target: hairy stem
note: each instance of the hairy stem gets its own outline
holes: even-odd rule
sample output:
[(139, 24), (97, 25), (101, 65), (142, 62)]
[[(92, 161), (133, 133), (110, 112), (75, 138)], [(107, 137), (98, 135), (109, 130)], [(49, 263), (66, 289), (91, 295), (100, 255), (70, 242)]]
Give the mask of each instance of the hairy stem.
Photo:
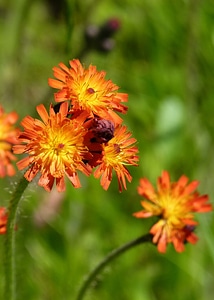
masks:
[(16, 235), (15, 228), (15, 224), (17, 209), (22, 195), (27, 187), (29, 182), (23, 177), (22, 177), (15, 190), (13, 194), (9, 203), (8, 210), (8, 212), (7, 231), (5, 235), (4, 254), (5, 276), (5, 295), (4, 299), (10, 300), (14, 300), (16, 296), (15, 271), (15, 233)]
[(148, 233), (144, 235), (125, 244), (109, 253), (92, 271), (87, 277), (80, 288), (78, 295), (76, 299), (78, 300), (82, 300), (86, 292), (99, 273), (108, 265), (115, 259), (130, 249), (136, 246), (146, 242), (151, 242), (152, 240), (152, 235)]

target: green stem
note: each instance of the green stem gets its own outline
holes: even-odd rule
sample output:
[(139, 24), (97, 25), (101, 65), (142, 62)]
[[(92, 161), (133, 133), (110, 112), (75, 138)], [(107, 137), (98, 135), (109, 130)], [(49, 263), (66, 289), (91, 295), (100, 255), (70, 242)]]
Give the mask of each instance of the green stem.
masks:
[(85, 281), (83, 283), (79, 291), (78, 295), (76, 299), (78, 300), (82, 300), (87, 290), (90, 286), (97, 276), (104, 268), (107, 265), (116, 258), (130, 249), (136, 246), (146, 242), (151, 242), (152, 240), (152, 235), (149, 233), (142, 236), (127, 243), (116, 249), (115, 249), (106, 256), (103, 261), (100, 262), (92, 271), (87, 277)]
[(7, 230), (5, 237), (4, 253), (5, 275), (5, 295), (4, 299), (10, 300), (14, 300), (16, 296), (15, 293), (16, 288), (15, 279), (15, 226), (16, 214), (19, 202), (23, 193), (27, 187), (29, 182), (23, 177), (22, 177), (15, 190), (9, 203), (8, 209), (8, 213)]

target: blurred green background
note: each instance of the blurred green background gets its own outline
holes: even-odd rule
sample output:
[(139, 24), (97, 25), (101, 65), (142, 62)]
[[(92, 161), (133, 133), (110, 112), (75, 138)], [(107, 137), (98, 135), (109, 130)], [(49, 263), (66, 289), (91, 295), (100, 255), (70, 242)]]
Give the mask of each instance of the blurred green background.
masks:
[[(214, 165), (214, 122), (213, 118), (214, 104), (214, 6), (212, 0), (98, 0), (66, 0), (62, 1), (50, 0), (0, 0), (0, 102), (8, 113), (15, 109), (19, 114), (21, 119), (26, 115), (36, 116), (36, 104), (44, 103), (47, 107), (53, 100), (53, 91), (48, 87), (47, 79), (52, 76), (52, 67), (63, 61), (67, 66), (70, 59), (80, 58), (87, 68), (89, 64), (96, 65), (98, 70), (105, 70), (108, 78), (121, 87), (119, 91), (129, 93), (128, 114), (124, 117), (124, 121), (137, 139), (140, 153), (140, 166), (129, 168), (134, 179), (127, 190), (120, 194), (115, 176), (108, 192), (104, 191), (93, 177), (87, 178), (81, 176), (82, 188), (75, 190), (68, 182), (66, 194), (48, 193), (37, 186), (37, 181), (32, 182), (25, 193), (18, 211), (16, 239), (17, 246), (16, 255), (18, 288), (17, 300), (66, 300), (74, 299), (82, 281), (89, 272), (111, 250), (147, 232), (154, 220), (133, 219), (132, 213), (140, 209), (140, 198), (136, 190), (140, 178), (145, 176), (154, 183), (163, 169), (168, 170), (173, 180), (177, 180), (182, 174), (186, 174), (191, 180), (196, 179), (200, 181), (199, 191), (203, 194), (208, 193), (213, 203)], [(200, 225), (196, 231), (200, 241), (195, 245), (186, 245), (186, 251), (181, 254), (176, 253), (173, 247), (169, 246), (166, 254), (159, 254), (153, 245), (143, 245), (137, 247), (115, 261), (104, 271), (87, 294), (85, 299), (120, 300), (212, 300), (214, 292), (214, 222), (213, 213), (197, 216)], [(106, 40), (91, 41), (93, 33), (111, 18), (118, 21), (120, 26), (113, 36)], [(1, 196), (0, 205), (7, 205), (9, 198), (21, 175), (18, 171), (15, 178), (0, 179)], [(2, 255), (3, 235), (0, 239), (0, 255)], [(86, 31), (90, 33), (90, 43), (85, 39)], [(2, 293), (3, 280), (0, 280), (0, 289)], [(0, 264), (1, 279), (3, 275), (2, 264)]]

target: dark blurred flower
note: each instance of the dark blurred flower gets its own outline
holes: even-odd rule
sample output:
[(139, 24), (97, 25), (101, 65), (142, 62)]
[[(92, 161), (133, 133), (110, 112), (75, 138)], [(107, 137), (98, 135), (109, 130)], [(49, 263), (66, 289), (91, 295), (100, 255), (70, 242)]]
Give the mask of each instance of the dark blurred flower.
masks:
[(172, 243), (178, 253), (184, 251), (184, 243), (189, 242), (195, 244), (198, 238), (194, 233), (195, 228), (198, 223), (194, 219), (193, 212), (207, 212), (212, 210), (211, 204), (207, 203), (208, 199), (208, 195), (201, 195), (196, 191), (195, 191), (200, 182), (194, 181), (188, 184), (188, 178), (184, 175), (176, 182), (171, 183), (168, 171), (163, 171), (161, 177), (158, 178), (157, 185), (157, 190), (156, 192), (151, 183), (145, 178), (140, 180), (140, 185), (137, 192), (148, 200), (140, 202), (144, 210), (134, 213), (134, 216), (138, 218), (145, 218), (153, 216), (158, 216), (158, 221), (154, 224), (150, 230), (150, 232), (153, 236), (153, 241), (157, 246), (159, 252), (165, 252), (168, 243)]
[(61, 1), (55, 0), (46, 0), (46, 2), (50, 12), (50, 14), (54, 21), (59, 20), (65, 13), (66, 4), (66, 0), (59, 0)]
[(120, 28), (120, 21), (118, 19), (114, 18), (107, 20), (107, 22), (106, 22), (101, 26), (100, 31), (100, 36), (101, 36), (105, 37), (103, 38), (110, 37), (116, 33)]
[(88, 50), (94, 50), (102, 52), (108, 52), (112, 50), (114, 48), (115, 44), (114, 36), (116, 32), (120, 29), (120, 22), (117, 18), (108, 19), (105, 23), (100, 26), (96, 25), (89, 25), (86, 27), (85, 34), (85, 41), (86, 43), (85, 48)]

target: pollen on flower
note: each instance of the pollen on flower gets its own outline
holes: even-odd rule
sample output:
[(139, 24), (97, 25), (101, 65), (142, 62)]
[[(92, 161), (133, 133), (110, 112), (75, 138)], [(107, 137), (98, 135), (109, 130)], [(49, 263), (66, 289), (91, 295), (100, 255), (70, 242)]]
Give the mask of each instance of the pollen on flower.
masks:
[(208, 195), (200, 195), (196, 190), (200, 182), (194, 181), (188, 184), (188, 178), (184, 175), (176, 182), (170, 182), (170, 177), (168, 171), (163, 171), (161, 177), (158, 178), (157, 185), (157, 192), (149, 181), (145, 178), (141, 179), (138, 189), (139, 196), (140, 195), (146, 199), (140, 202), (144, 210), (134, 213), (133, 215), (138, 218), (147, 218), (153, 216), (158, 216), (158, 221), (151, 227), (150, 232), (153, 236), (153, 243), (157, 244), (158, 251), (164, 253), (168, 243), (172, 243), (176, 251), (180, 252), (184, 251), (184, 244), (187, 242), (194, 244), (198, 239), (194, 232), (198, 223), (194, 219), (194, 212), (207, 212), (212, 210), (212, 206), (208, 203)]

